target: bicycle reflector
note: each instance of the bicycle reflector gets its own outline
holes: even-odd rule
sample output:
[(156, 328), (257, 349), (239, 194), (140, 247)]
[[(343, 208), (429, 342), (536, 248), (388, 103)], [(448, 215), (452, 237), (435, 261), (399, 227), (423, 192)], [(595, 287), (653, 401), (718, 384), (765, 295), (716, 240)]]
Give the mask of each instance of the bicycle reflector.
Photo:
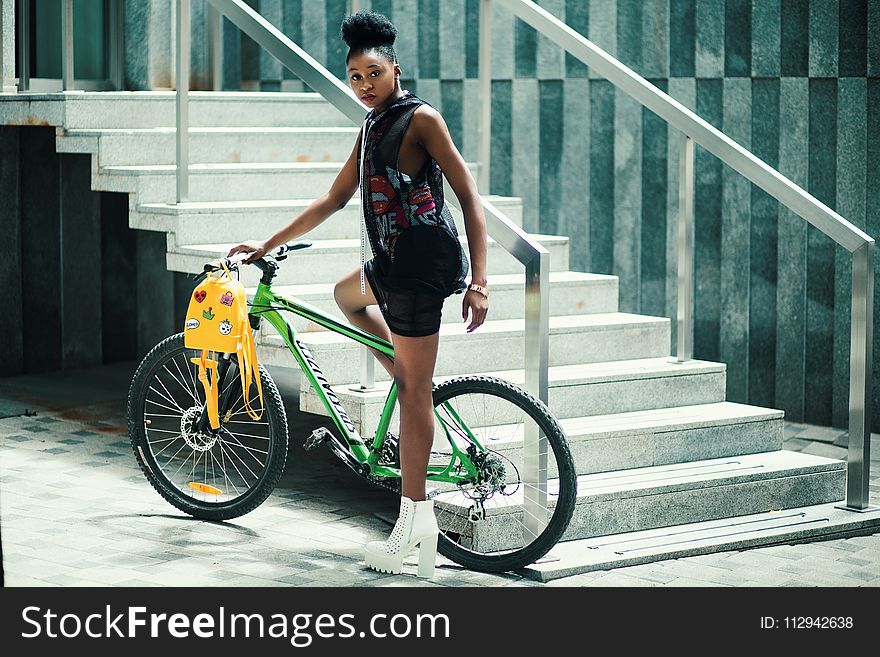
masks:
[(194, 482), (188, 482), (188, 486), (200, 492), (213, 495), (221, 495), (222, 491), (212, 486), (206, 484)]

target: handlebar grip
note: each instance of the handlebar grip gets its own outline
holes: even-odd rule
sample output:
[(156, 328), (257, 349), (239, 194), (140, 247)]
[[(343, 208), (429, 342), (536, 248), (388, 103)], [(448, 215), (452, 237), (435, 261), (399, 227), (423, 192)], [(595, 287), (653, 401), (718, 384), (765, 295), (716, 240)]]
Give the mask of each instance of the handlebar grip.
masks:
[(282, 255), (290, 251), (298, 250), (308, 248), (313, 245), (311, 241), (304, 240), (300, 241), (290, 242), (282, 245), (276, 250), (277, 255)]
[(204, 271), (198, 274), (190, 275), (194, 282), (199, 283), (206, 278), (211, 271), (211, 270), (207, 264)]

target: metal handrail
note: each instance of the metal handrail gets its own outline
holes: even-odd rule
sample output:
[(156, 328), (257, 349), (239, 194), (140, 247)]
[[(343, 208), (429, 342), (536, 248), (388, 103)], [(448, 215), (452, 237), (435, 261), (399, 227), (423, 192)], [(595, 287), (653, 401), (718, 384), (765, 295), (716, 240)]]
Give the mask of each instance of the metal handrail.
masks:
[[(524, 337), (525, 387), (546, 404), (548, 397), (549, 321), (549, 289), (550, 253), (546, 249), (485, 199), (481, 197), (483, 210), (486, 217), (487, 233), (525, 267), (525, 324)], [(312, 57), (242, 0), (207, 0), (213, 7), (296, 75), (300, 79), (356, 124), (363, 123), (366, 112), (349, 88)], [(527, 423), (524, 440), (525, 464), (522, 474), (529, 486), (524, 505), (528, 529), (539, 532), (547, 520), (547, 440), (532, 423)], [(188, 118), (186, 97), (188, 92), (189, 58), (181, 54), (189, 52), (188, 0), (177, 0), (179, 16), (177, 39), (178, 70), (177, 85), (177, 160), (178, 204), (186, 199), (188, 168)], [(361, 388), (372, 387), (374, 361), (364, 349), (362, 356)], [(455, 207), (461, 209), (455, 194), (446, 194)]]
[[(737, 143), (598, 47), (582, 35), (530, 0), (493, 0), (542, 34), (681, 132), (679, 229), (678, 361), (692, 358), (693, 239), (694, 141), (852, 253), (852, 300), (850, 354), (849, 443), (847, 462), (847, 500), (840, 508), (855, 511), (872, 510), (869, 503), (873, 312), (873, 271), (874, 239)], [(484, 86), (491, 78), (488, 68), (489, 57), (481, 57), (482, 125), (490, 124), (491, 98)], [(480, 43), (491, 43), (491, 22), (488, 18), (492, 0), (481, 0)], [(488, 182), (491, 143), (484, 139), (481, 143), (480, 161), (486, 168), (480, 171), (484, 181)]]

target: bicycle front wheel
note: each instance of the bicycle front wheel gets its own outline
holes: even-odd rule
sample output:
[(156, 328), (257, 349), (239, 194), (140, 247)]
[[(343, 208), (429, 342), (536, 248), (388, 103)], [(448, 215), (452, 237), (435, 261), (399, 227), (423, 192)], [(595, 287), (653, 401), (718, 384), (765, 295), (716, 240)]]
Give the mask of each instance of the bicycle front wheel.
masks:
[(451, 446), (468, 454), (477, 472), (457, 484), (429, 478), (428, 485), (440, 529), (438, 548), (443, 555), (468, 568), (490, 572), (499, 572), (521, 568), (542, 558), (561, 538), (571, 518), (576, 500), (576, 473), (562, 428), (544, 404), (510, 382), (491, 377), (475, 376), (450, 380), (434, 388), (435, 423), (434, 444), (429, 464), (461, 479), (466, 469)]
[[(204, 388), (198, 378), (198, 368), (189, 360), (202, 352), (185, 348), (183, 334), (179, 333), (164, 340), (154, 347), (141, 363), (133, 379), (128, 398), (128, 426), (130, 439), (139, 465), (150, 483), (162, 497), (179, 509), (197, 518), (209, 520), (226, 520), (246, 514), (263, 502), (273, 490), (282, 474), (287, 454), (287, 425), (286, 416), (278, 390), (265, 368), (259, 366), (263, 396), (263, 415), (258, 421), (251, 418), (245, 409), (237, 361), (233, 354), (224, 380), (219, 383), (221, 400), (225, 391), (230, 392), (228, 408), (220, 409), (221, 426), (218, 433), (196, 430), (195, 423), (205, 402)], [(259, 405), (256, 387), (251, 381), (250, 399)]]

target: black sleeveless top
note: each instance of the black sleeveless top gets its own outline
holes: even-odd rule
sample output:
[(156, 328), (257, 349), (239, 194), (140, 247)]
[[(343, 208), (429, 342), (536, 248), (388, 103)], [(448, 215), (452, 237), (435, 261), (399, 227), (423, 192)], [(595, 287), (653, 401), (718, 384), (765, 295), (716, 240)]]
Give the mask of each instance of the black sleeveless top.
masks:
[(444, 201), (442, 172), (435, 160), (430, 156), (420, 172), (412, 177), (399, 170), (399, 155), (401, 143), (414, 113), (425, 102), (408, 91), (377, 115), (374, 109), (366, 117), (361, 137), (366, 133), (366, 139), (359, 150), (358, 165), (361, 177), (361, 198), (365, 226), (374, 256), (373, 266), (379, 269), (383, 284), (390, 289), (426, 289), (447, 296), (465, 289), (469, 262), (460, 244), (453, 218)]

